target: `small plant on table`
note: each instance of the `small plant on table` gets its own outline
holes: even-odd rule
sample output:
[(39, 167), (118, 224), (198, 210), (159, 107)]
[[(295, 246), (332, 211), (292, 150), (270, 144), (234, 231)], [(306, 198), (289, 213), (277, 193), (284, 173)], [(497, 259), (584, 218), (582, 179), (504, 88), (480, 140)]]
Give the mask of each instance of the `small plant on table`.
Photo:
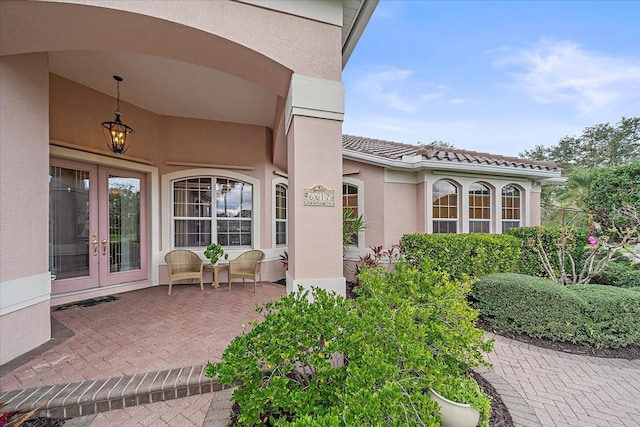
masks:
[(221, 257), (228, 261), (228, 254), (225, 254), (222, 245), (216, 243), (212, 243), (207, 246), (204, 252), (204, 256), (209, 259), (212, 265), (215, 265)]

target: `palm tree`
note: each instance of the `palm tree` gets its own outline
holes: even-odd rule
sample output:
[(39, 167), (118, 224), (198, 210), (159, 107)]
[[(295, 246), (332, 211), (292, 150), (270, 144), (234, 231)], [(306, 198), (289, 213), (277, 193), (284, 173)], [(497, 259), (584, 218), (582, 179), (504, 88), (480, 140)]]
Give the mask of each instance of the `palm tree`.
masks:
[(566, 213), (571, 212), (576, 213), (570, 222), (573, 222), (581, 217), (584, 218), (585, 210), (585, 203), (588, 197), (590, 188), (595, 176), (595, 170), (590, 168), (574, 168), (568, 173), (567, 178), (560, 193), (557, 198), (561, 212), (561, 225), (566, 225)]

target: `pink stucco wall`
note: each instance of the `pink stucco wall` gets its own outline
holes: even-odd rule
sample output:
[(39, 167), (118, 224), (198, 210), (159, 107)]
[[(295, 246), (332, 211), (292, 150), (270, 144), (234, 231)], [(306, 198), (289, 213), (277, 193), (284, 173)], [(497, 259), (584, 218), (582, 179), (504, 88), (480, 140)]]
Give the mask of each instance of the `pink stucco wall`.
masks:
[(417, 232), (417, 216), (418, 208), (416, 204), (416, 184), (385, 183), (385, 207), (384, 211), (385, 225), (385, 247), (389, 247), (397, 243), (403, 234), (412, 233)]
[(51, 336), (50, 332), (51, 328), (50, 317), (50, 304), (48, 300), (32, 306), (0, 316), (0, 330), (2, 334), (2, 341), (0, 347), (0, 364), (3, 364), (36, 347), (44, 343), (49, 340)]
[[(34, 209), (34, 206), (47, 206), (48, 195), (48, 79), (46, 54), (32, 54), (0, 58), (0, 94), (0, 168), (2, 175), (2, 185), (0, 189), (0, 204), (2, 211), (0, 222), (3, 249), (0, 261), (0, 281), (38, 274), (47, 271), (48, 211), (44, 209)], [(25, 171), (29, 171), (28, 179), (24, 176)]]
[[(3, 2), (3, 13), (10, 17), (2, 34), (2, 55), (26, 52), (56, 50), (112, 50), (114, 46), (126, 46), (129, 52), (172, 58), (220, 70), (240, 77), (273, 91), (279, 96), (286, 98), (291, 71), (332, 80), (341, 80), (341, 27), (331, 25), (239, 2), (227, 1), (198, 2), (196, 7), (186, 7), (183, 1), (94, 1), (77, 4), (73, 2)], [(38, 31), (30, 31), (32, 22), (38, 22)], [(100, 31), (84, 31), (88, 28), (100, 28)], [(184, 48), (186, 39), (190, 49)]]
[(541, 221), (541, 192), (537, 191), (532, 191), (530, 194), (530, 202), (529, 206), (530, 210), (530, 220), (529, 225), (536, 226), (540, 225)]
[[(0, 318), (0, 365), (48, 340), (50, 336), (49, 306), (47, 301), (35, 304), (29, 301), (41, 301), (48, 298), (50, 287), (48, 271), (48, 153), (48, 86), (47, 55), (41, 54), (18, 55), (0, 58), (0, 166), (0, 208), (0, 239), (2, 246), (0, 253), (0, 286), (2, 314)], [(22, 291), (20, 286), (34, 286), (34, 290)]]

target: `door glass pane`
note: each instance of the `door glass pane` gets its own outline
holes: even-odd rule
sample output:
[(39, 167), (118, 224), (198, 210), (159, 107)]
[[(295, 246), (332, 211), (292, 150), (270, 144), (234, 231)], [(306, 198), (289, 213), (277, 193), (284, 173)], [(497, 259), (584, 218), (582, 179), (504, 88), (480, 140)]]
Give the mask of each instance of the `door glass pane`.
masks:
[(89, 258), (90, 254), (89, 235), (89, 172), (52, 166), (49, 173), (49, 244), (49, 266), (51, 273), (57, 279), (64, 279), (87, 276), (89, 275)]
[(140, 246), (140, 192), (141, 186), (140, 179), (109, 175), (108, 182), (109, 212), (109, 258), (110, 266), (109, 270), (111, 273), (136, 270), (141, 269)]

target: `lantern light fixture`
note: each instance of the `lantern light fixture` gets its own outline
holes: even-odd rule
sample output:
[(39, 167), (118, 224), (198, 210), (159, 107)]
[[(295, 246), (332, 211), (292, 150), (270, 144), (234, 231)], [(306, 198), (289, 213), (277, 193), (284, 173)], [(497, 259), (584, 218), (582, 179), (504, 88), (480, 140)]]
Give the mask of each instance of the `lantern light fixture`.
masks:
[(117, 84), (117, 102), (115, 116), (115, 120), (102, 122), (106, 143), (110, 151), (117, 154), (122, 154), (126, 152), (130, 146), (132, 137), (135, 132), (132, 128), (121, 121), (120, 104), (120, 84), (123, 80), (121, 76), (114, 75), (113, 77)]

